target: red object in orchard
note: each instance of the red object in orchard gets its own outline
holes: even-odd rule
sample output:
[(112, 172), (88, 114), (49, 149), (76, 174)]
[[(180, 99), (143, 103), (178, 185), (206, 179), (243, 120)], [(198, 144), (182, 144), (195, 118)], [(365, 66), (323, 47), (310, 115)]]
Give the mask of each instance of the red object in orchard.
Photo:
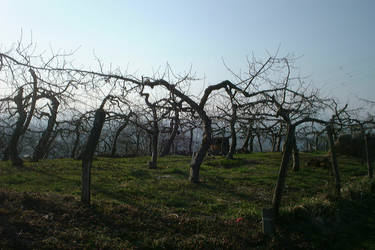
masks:
[(236, 223), (239, 223), (245, 219), (242, 217), (240, 217), (236, 219)]

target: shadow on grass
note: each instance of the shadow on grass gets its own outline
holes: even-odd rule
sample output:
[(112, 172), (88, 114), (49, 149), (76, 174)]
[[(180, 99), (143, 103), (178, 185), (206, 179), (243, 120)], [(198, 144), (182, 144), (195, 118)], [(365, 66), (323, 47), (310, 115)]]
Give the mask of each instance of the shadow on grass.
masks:
[[(368, 193), (364, 193), (358, 191), (351, 191), (352, 197), (346, 197), (336, 201), (332, 201), (331, 205), (321, 202), (313, 204), (302, 204), (286, 212), (284, 211), (278, 222), (279, 231), (275, 243), (277, 245), (290, 240), (292, 238), (298, 239), (299, 241), (309, 243), (311, 248), (320, 249), (375, 249), (375, 234), (373, 233), (375, 229), (375, 198), (374, 194)], [(298, 242), (292, 241), (289, 247), (294, 248), (298, 246), (293, 246)]]
[[(109, 202), (96, 202), (89, 207), (82, 205), (75, 199), (57, 195), (52, 197), (33, 193), (19, 193), (0, 190), (0, 216), (1, 226), (7, 226), (0, 229), (0, 238), (5, 239), (0, 242), (0, 248), (18, 248), (27, 249), (50, 248), (68, 249), (77, 248), (97, 248), (104, 249), (131, 248), (152, 249), (156, 248), (169, 249), (215, 249), (219, 248), (242, 249), (247, 246), (255, 246), (262, 243), (263, 237), (248, 237), (257, 233), (258, 227), (255, 220), (249, 220), (238, 223), (231, 221), (198, 216), (194, 217), (166, 213), (157, 207), (140, 208), (125, 204), (116, 204)], [(30, 203), (38, 204), (31, 207), (22, 207), (21, 204)]]

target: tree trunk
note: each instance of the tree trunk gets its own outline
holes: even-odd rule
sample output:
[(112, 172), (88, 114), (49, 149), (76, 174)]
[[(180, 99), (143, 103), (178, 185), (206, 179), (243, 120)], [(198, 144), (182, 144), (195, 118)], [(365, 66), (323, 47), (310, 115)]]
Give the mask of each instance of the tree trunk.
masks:
[(309, 152), (313, 151), (312, 150), (312, 146), (309, 138), (307, 137), (306, 136), (305, 142), (306, 146), (306, 150)]
[(193, 140), (194, 132), (194, 128), (191, 128), (190, 131), (189, 146), (189, 155), (192, 155), (193, 153)]
[(332, 124), (331, 124), (326, 127), (326, 129), (328, 137), (328, 141), (331, 153), (331, 162), (332, 172), (334, 177), (335, 185), (335, 194), (338, 196), (336, 197), (340, 197), (340, 193), (341, 185), (340, 177), (339, 173), (337, 160), (335, 147), (334, 145), (333, 132), (333, 128)]
[(246, 137), (244, 141), (244, 143), (241, 149), (242, 152), (245, 153), (249, 153), (249, 148), (248, 150), (249, 145), (249, 141), (251, 136), (252, 136), (252, 128), (250, 125), (247, 130)]
[(237, 144), (237, 137), (236, 132), (235, 125), (237, 118), (237, 107), (236, 105), (232, 103), (232, 116), (230, 122), (231, 140), (231, 142), (229, 150), (226, 156), (226, 159), (233, 159), (233, 156), (235, 152)]
[(90, 205), (90, 195), (91, 175), (92, 159), (98, 143), (105, 119), (106, 114), (104, 110), (101, 108), (96, 111), (92, 130), (91, 131), (89, 137), (82, 155), (82, 189), (81, 200), (85, 205)]
[(209, 148), (211, 141), (212, 133), (211, 120), (209, 117), (205, 116), (203, 120), (203, 125), (204, 125), (203, 129), (203, 133), (201, 145), (197, 153), (192, 161), (190, 165), (190, 173), (189, 180), (193, 183), (199, 183), (199, 174), (200, 166)]
[(365, 157), (367, 165), (368, 171), (368, 176), (371, 180), (373, 177), (373, 170), (372, 161), (372, 157), (369, 156), (368, 139), (368, 135), (366, 134), (364, 134)]
[(19, 140), (25, 131), (24, 126), (25, 122), (27, 118), (27, 114), (25, 110), (24, 111), (24, 106), (22, 102), (23, 98), (23, 88), (21, 88), (18, 92), (17, 96), (15, 96), (14, 101), (15, 102), (17, 106), (18, 118), (15, 129), (14, 129), (12, 134), (8, 145), (6, 150), (7, 154), (3, 154), (6, 156), (8, 154), (10, 159), (12, 163), (13, 166), (22, 167), (23, 165), (23, 160), (19, 157), (18, 152), (18, 148), (17, 150)]
[[(8, 161), (10, 159), (9, 152), (9, 147), (10, 146), (6, 146), (4, 151), (3, 152), (3, 156), (2, 161)], [(7, 144), (9, 145), (9, 143)]]
[(227, 148), (228, 144), (226, 142), (230, 143), (229, 142), (229, 140), (228, 142), (225, 136), (225, 128), (224, 130), (223, 128), (222, 133), (220, 148), (220, 154), (222, 155), (226, 155), (228, 153), (227, 149), (228, 151), (228, 146)]
[(25, 121), (26, 117), (26, 112), (23, 114), (18, 114), (20, 115), (17, 122), (16, 127), (13, 132), (9, 143), (8, 149), (9, 157), (11, 161), (13, 166), (20, 167), (24, 166), (23, 165), (23, 161), (19, 156), (17, 147), (18, 145), (19, 140), (22, 135), (23, 125)]
[(253, 134), (250, 138), (249, 149), (249, 153), (253, 153), (254, 151), (254, 137)]
[(318, 146), (319, 142), (319, 136), (317, 133), (315, 136), (315, 147), (314, 151), (317, 152), (319, 149), (319, 144)]
[(46, 150), (44, 155), (43, 158), (47, 158), (50, 153), (50, 152), (52, 149), (53, 145), (52, 145), (58, 135), (58, 133), (56, 130), (55, 132), (52, 136), (51, 134), (49, 141), (47, 143)]
[(159, 155), (161, 156), (165, 156), (169, 154), (170, 152), (171, 145), (172, 145), (175, 138), (177, 134), (179, 127), (179, 112), (177, 111), (175, 111), (175, 114), (176, 116), (174, 120), (173, 129), (171, 133), (169, 138), (164, 146), (161, 154)]
[(152, 132), (152, 151), (151, 160), (149, 163), (149, 167), (152, 169), (156, 169), (157, 167), (158, 146), (159, 131), (157, 114), (156, 111), (156, 107), (154, 106), (152, 106), (153, 116), (153, 120), (152, 125), (153, 123)]
[(76, 129), (76, 137), (73, 144), (73, 148), (71, 152), (71, 158), (75, 159), (79, 143), (80, 139), (80, 133), (78, 129)]
[(152, 136), (150, 133), (148, 136), (148, 143), (149, 143), (148, 147), (148, 151), (149, 155), (152, 155), (152, 143), (153, 141)]
[(136, 128), (136, 155), (139, 155), (140, 141), (140, 135), (141, 137), (140, 132), (138, 129), (139, 128)]
[(260, 135), (258, 132), (257, 137), (258, 143), (260, 150), (260, 152), (263, 152), (263, 149), (260, 137)]
[(280, 127), (277, 138), (278, 138), (277, 144), (276, 147), (276, 152), (280, 152), (281, 145), (282, 139), (283, 124), (281, 121), (280, 126)]
[(296, 138), (295, 134), (293, 137), (293, 171), (295, 172), (299, 171), (300, 167), (300, 163), (299, 152), (297, 145)]
[(117, 130), (115, 134), (115, 135), (112, 146), (111, 153), (111, 157), (114, 157), (116, 154), (117, 146), (116, 148), (117, 144), (117, 141), (119, 136), (123, 130), (128, 124), (128, 120), (126, 120), (125, 123), (120, 126)]
[(279, 215), (278, 214), (282, 196), (282, 193), (285, 185), (285, 181), (286, 177), (288, 164), (290, 159), (293, 147), (293, 139), (294, 135), (295, 127), (294, 125), (289, 125), (288, 128), (287, 136), (286, 140), (282, 157), (282, 159), (279, 170), (278, 177), (276, 185), (273, 196), (272, 205), (274, 212), (275, 216)]
[(149, 162), (149, 166), (151, 169), (155, 169), (157, 168), (157, 164), (158, 148), (158, 144), (159, 130), (157, 129), (158, 130), (154, 130), (152, 134), (151, 144), (152, 146), (151, 161)]
[(36, 162), (43, 158), (44, 158), (47, 153), (50, 140), (54, 127), (55, 127), (57, 115), (59, 104), (58, 100), (54, 97), (50, 100), (52, 101), (52, 108), (50, 109), (51, 113), (49, 116), (47, 127), (45, 131), (43, 133), (33, 153), (32, 161)]
[(277, 137), (274, 133), (271, 138), (272, 152), (276, 152), (276, 148), (277, 142), (276, 144), (277, 138)]
[(32, 76), (33, 80), (33, 90), (31, 98), (30, 109), (28, 114), (25, 110), (26, 106), (23, 102), (23, 88), (21, 87), (18, 92), (18, 94), (14, 97), (14, 101), (16, 104), (19, 117), (16, 123), (16, 126), (12, 134), (9, 144), (7, 148), (7, 152), (11, 161), (13, 166), (23, 167), (23, 160), (19, 157), (18, 152), (18, 145), (20, 137), (25, 134), (27, 130), (33, 116), (36, 104), (37, 98), (37, 77), (33, 69), (30, 68), (29, 71)]

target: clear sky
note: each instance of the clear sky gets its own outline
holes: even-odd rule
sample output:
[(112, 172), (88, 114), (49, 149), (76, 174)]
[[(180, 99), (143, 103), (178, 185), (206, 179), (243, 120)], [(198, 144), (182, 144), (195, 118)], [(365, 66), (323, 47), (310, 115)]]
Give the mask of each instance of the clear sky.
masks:
[(86, 64), (93, 61), (93, 52), (105, 62), (124, 68), (128, 67), (130, 72), (137, 72), (145, 75), (168, 63), (179, 72), (186, 71), (192, 66), (199, 76), (205, 76), (208, 84), (217, 82), (231, 77), (222, 64), (222, 58), (237, 72), (246, 67), (246, 56), (252, 53), (259, 57), (266, 57), (266, 51), (274, 52), (281, 45), (280, 55), (290, 53), (301, 57), (296, 63), (303, 75), (308, 75), (310, 80), (326, 94), (338, 97), (344, 102), (360, 97), (375, 100), (375, 0), (266, 0), (262, 1), (242, 0), (191, 0), (187, 1), (177, 0), (99, 1), (59, 0), (0, 0), (0, 48), (8, 47), (18, 39), (22, 28), (25, 37), (29, 39), (31, 31), (34, 39), (40, 48), (68, 49), (81, 48), (75, 57), (76, 64)]

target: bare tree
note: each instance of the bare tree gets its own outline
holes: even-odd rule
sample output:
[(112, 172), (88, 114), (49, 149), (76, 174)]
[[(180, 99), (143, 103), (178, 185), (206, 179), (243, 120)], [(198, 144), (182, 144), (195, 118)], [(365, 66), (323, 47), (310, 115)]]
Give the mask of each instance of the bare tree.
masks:
[(180, 90), (176, 84), (171, 84), (166, 81), (161, 79), (162, 80), (149, 81), (151, 80), (146, 81), (145, 84), (151, 87), (162, 86), (168, 90), (174, 95), (182, 100), (182, 101), (187, 103), (199, 116), (203, 123), (203, 133), (202, 140), (200, 148), (191, 163), (190, 168), (190, 181), (194, 183), (199, 183), (199, 174), (200, 166), (209, 148), (210, 143), (212, 134), (211, 119), (207, 114), (204, 108), (207, 102), (210, 95), (213, 91), (222, 89), (226, 87), (231, 87), (231, 88), (240, 90), (234, 84), (229, 81), (224, 81), (215, 85), (212, 85), (206, 88), (202, 97), (199, 103), (196, 102), (191, 98)]
[[(171, 112), (172, 108), (170, 107), (170, 103), (168, 99), (164, 98), (153, 102), (150, 101), (150, 94), (145, 92), (145, 84), (142, 84), (140, 94), (144, 99), (147, 106), (151, 111), (151, 128), (143, 127), (146, 130), (150, 136), (151, 154), (151, 160), (149, 163), (149, 167), (152, 169), (156, 169), (157, 167), (158, 148), (159, 142), (159, 133), (160, 135), (159, 122), (162, 120)], [(162, 111), (158, 114), (158, 110)]]
[[(0, 58), (1, 80), (7, 84), (9, 90), (15, 89), (14, 93), (3, 99), (14, 103), (16, 107), (9, 106), (10, 117), (17, 115), (18, 119), (13, 130), (11, 138), (4, 154), (4, 160), (11, 159), (13, 165), (18, 166), (23, 166), (23, 161), (18, 155), (18, 148), (21, 137), (25, 135), (33, 118), (39, 112), (40, 117), (46, 116), (50, 117), (46, 130), (43, 134), (41, 139), (36, 147), (36, 151), (34, 155), (34, 160), (44, 156), (47, 151), (47, 146), (51, 144), (51, 136), (56, 120), (57, 110), (61, 102), (58, 98), (64, 94), (68, 89), (72, 82), (65, 78), (70, 78), (70, 75), (63, 76), (64, 72), (59, 70), (51, 71), (52, 68), (58, 68), (58, 66), (65, 63), (64, 58), (70, 54), (53, 54), (46, 59), (43, 55), (34, 55), (35, 47), (32, 42), (24, 46), (21, 39), (16, 47), (4, 53), (0, 53)], [(43, 113), (38, 111), (37, 101), (45, 98), (51, 101), (51, 114)], [(69, 93), (64, 95), (69, 96)]]
[[(28, 128), (34, 113), (36, 103), (37, 99), (37, 86), (38, 82), (37, 77), (33, 69), (28, 69), (33, 79), (31, 91), (28, 95), (24, 96), (24, 87), (20, 87), (17, 92), (17, 95), (12, 99), (16, 106), (16, 113), (18, 114), (18, 118), (16, 123), (15, 128), (12, 133), (11, 138), (5, 150), (3, 160), (7, 160), (10, 158), (12, 162), (13, 166), (23, 167), (23, 160), (19, 157), (17, 148), (19, 143), (20, 137), (25, 133)], [(3, 100), (11, 100), (11, 98), (7, 98)], [(29, 110), (27, 111), (28, 106), (30, 106)]]

